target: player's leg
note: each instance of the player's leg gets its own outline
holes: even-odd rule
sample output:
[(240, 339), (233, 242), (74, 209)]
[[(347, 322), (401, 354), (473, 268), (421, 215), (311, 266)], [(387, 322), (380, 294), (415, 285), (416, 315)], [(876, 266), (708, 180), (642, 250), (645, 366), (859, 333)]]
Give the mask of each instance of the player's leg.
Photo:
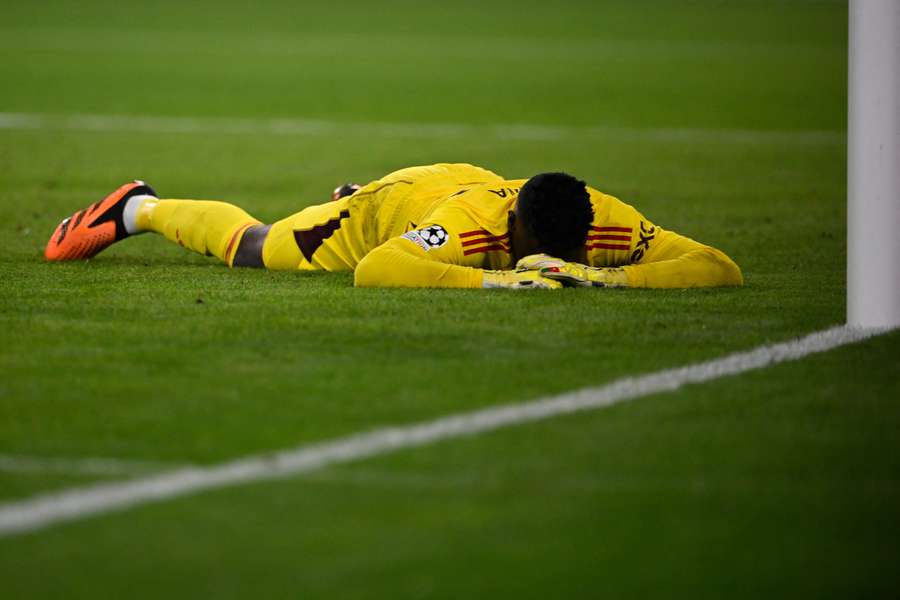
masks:
[[(365, 254), (371, 249), (367, 232), (371, 230), (371, 220), (368, 209), (368, 198), (350, 196), (320, 205), (310, 206), (295, 214), (276, 222), (264, 234), (260, 257), (265, 268), (276, 270), (314, 270), (337, 271), (353, 270)], [(259, 244), (250, 237), (250, 243)]]
[(265, 226), (238, 207), (223, 202), (190, 200), (159, 200), (151, 187), (139, 181), (124, 185), (102, 200), (64, 219), (57, 227), (46, 246), (45, 255), (48, 260), (58, 261), (90, 258), (117, 241), (143, 231), (153, 231), (182, 246), (204, 254), (215, 256), (230, 266), (265, 266), (272, 269), (295, 269), (352, 270), (367, 252), (379, 244), (376, 212), (383, 202), (392, 196), (399, 201), (412, 186), (425, 180), (454, 179), (455, 184), (499, 178), (492, 172), (467, 164), (438, 164), (401, 169), (362, 187), (351, 184), (339, 187), (333, 194), (334, 202), (308, 208), (271, 226)]
[(186, 200), (159, 200), (152, 189), (141, 181), (122, 186), (102, 200), (78, 212), (61, 222), (48, 242), (45, 252), (46, 259), (55, 261), (90, 258), (117, 241), (144, 231), (154, 231), (182, 246), (204, 254), (215, 256), (227, 264), (231, 264), (240, 235), (245, 229), (261, 223), (238, 207), (223, 202)]
[[(255, 225), (248, 228), (241, 237), (234, 255), (232, 266), (237, 267), (266, 267), (263, 257), (263, 248), (273, 225)], [(289, 243), (288, 245), (270, 253), (271, 262), (276, 269), (275, 265), (290, 265), (298, 258), (289, 256), (293, 251)], [(335, 188), (331, 195), (331, 201), (338, 201), (354, 194), (364, 187), (359, 184), (348, 182)], [(287, 233), (290, 227), (280, 227), (276, 235), (282, 235), (287, 239)], [(301, 227), (315, 228), (315, 224), (305, 223), (300, 222)], [(333, 270), (344, 265), (337, 264)], [(271, 247), (279, 246), (274, 241)], [(308, 259), (309, 267), (314, 267)]]
[(138, 230), (155, 232), (184, 247), (202, 254), (215, 257), (231, 267), (241, 235), (249, 228), (262, 223), (239, 207), (221, 201), (164, 199), (156, 201), (150, 200), (143, 202), (137, 210), (135, 222)]

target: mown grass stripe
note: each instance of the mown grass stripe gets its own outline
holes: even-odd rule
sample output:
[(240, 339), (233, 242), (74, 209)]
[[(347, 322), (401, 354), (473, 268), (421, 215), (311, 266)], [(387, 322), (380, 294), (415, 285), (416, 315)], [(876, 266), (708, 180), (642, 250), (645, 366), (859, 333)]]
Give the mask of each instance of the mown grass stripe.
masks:
[(39, 530), (54, 524), (125, 509), (132, 506), (174, 498), (212, 489), (291, 476), (336, 464), (359, 460), (403, 449), (427, 445), (442, 440), (475, 434), (580, 411), (596, 409), (657, 393), (676, 390), (686, 385), (705, 382), (800, 358), (862, 340), (887, 331), (883, 329), (864, 329), (838, 326), (791, 341), (764, 346), (696, 364), (635, 377), (626, 377), (604, 385), (522, 403), (500, 406), (447, 416), (429, 421), (381, 429), (311, 445), (305, 445), (275, 453), (251, 456), (208, 467), (188, 467), (123, 482), (92, 485), (75, 488), (0, 505), (0, 536)]
[(0, 454), (0, 472), (15, 473), (56, 473), (80, 475), (111, 476), (124, 476), (142, 474), (153, 471), (172, 470), (173, 463), (102, 457), (49, 457), (9, 454)]
[(579, 127), (530, 124), (500, 124), (484, 125), (444, 123), (402, 123), (346, 122), (304, 119), (273, 119), (98, 115), (60, 115), (25, 113), (0, 113), (0, 129), (29, 129), (145, 133), (272, 135), (312, 137), (346, 136), (423, 139), (463, 139), (467, 138), (529, 141), (590, 140), (611, 140), (662, 143), (786, 144), (805, 145), (840, 145), (846, 142), (846, 132), (823, 130), (789, 131), (771, 130), (680, 128), (641, 128), (610, 126)]

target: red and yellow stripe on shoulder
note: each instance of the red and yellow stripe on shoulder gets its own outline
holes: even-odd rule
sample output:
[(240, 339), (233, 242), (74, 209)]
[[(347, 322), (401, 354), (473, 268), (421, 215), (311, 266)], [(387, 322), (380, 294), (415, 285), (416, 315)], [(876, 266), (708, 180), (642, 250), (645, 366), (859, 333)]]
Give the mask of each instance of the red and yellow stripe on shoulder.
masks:
[(459, 235), (463, 249), (463, 254), (466, 256), (479, 253), (484, 253), (494, 251), (510, 252), (508, 232), (500, 235), (494, 235), (490, 232), (484, 229), (464, 232)]
[(600, 249), (611, 250), (630, 250), (633, 229), (631, 227), (619, 226), (593, 226), (592, 224), (588, 233), (586, 244), (588, 250)]

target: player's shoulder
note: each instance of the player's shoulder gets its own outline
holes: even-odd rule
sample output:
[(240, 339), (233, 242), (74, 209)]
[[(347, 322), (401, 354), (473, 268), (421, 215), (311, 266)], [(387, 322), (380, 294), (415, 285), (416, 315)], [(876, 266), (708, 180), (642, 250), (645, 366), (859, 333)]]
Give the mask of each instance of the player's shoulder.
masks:
[(450, 195), (437, 205), (428, 217), (429, 221), (444, 223), (458, 234), (495, 236), (507, 233), (508, 213), (513, 209), (520, 187), (524, 180), (501, 180), (488, 183), (465, 187)]

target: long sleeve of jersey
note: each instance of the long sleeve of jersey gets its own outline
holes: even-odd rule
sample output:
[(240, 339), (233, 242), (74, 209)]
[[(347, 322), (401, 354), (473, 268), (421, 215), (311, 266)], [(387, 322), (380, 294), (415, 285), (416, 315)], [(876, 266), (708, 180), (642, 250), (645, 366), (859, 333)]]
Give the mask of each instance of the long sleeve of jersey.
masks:
[(663, 231), (657, 227), (656, 243), (643, 255), (641, 262), (623, 267), (631, 287), (664, 288), (709, 287), (718, 286), (742, 286), (743, 280), (740, 269), (729, 257), (719, 250), (670, 231)]
[(427, 251), (420, 248), (407, 238), (397, 237), (388, 241), (372, 251), (360, 262), (355, 271), (355, 285), (359, 287), (432, 287), (455, 288), (482, 288), (483, 271), (476, 268), (443, 262), (429, 256)]

